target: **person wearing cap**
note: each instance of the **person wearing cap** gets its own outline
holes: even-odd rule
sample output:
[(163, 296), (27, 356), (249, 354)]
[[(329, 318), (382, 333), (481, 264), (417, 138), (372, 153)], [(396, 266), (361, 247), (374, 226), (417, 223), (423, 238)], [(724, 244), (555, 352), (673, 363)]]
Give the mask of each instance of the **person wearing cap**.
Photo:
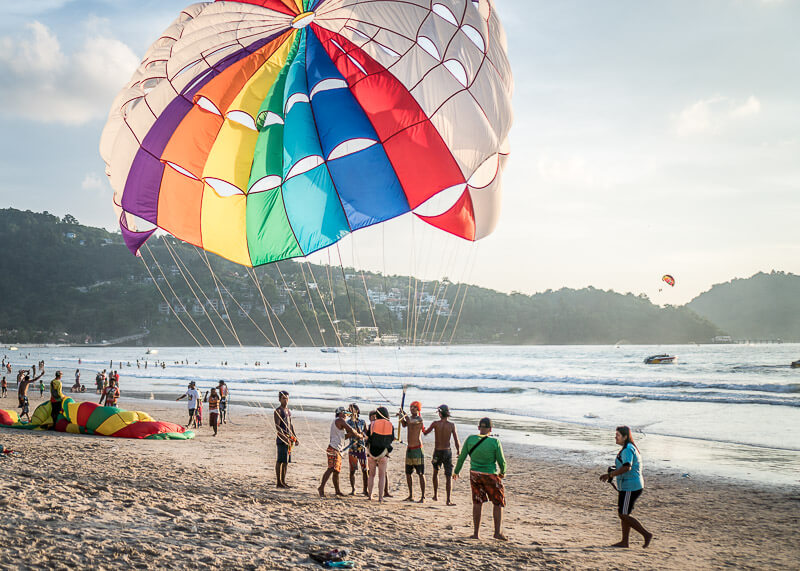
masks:
[(288, 465), (291, 461), (291, 454), (293, 446), (299, 444), (293, 427), (291, 411), (288, 409), (289, 393), (282, 389), (279, 393), (279, 398), (280, 406), (275, 409), (274, 418), (276, 433), (277, 456), (275, 469), (276, 471), (276, 487), (281, 488), (287, 488), (291, 487), (286, 483), (286, 473)]
[(411, 415), (408, 417), (402, 409), (400, 412), (402, 426), (407, 428), (407, 440), (406, 459), (405, 464), (406, 478), (409, 491), (409, 495), (404, 501), (413, 501), (413, 472), (416, 471), (419, 477), (421, 492), (421, 497), (418, 503), (423, 503), (425, 497), (424, 454), (422, 446), (421, 434), (424, 429), (424, 423), (420, 414), (421, 410), (421, 402), (415, 401), (410, 404), (410, 409)]
[(223, 425), (227, 422), (227, 410), (229, 395), (229, 390), (224, 380), (220, 380), (217, 388), (220, 399), (219, 407), (220, 413), (220, 420)]
[(328, 468), (323, 475), (321, 483), (318, 489), (319, 497), (325, 497), (324, 489), (329, 477), (333, 482), (336, 496), (344, 496), (340, 489), (339, 479), (342, 463), (342, 453), (345, 449), (348, 438), (365, 439), (365, 435), (358, 431), (354, 430), (347, 424), (346, 419), (347, 412), (345, 408), (340, 406), (335, 411), (335, 418), (331, 425), (329, 445), (326, 450)]
[[(355, 474), (359, 467), (361, 471), (363, 487), (363, 495), (368, 496), (368, 482), (367, 459), (365, 441), (354, 439), (350, 439), (348, 456), (349, 464), (349, 476), (351, 487), (351, 491), (350, 495), (355, 495)], [(359, 417), (360, 413), (360, 409), (356, 403), (351, 403), (348, 408), (350, 418), (346, 421), (349, 426), (355, 430), (366, 434), (367, 430), (367, 426), (365, 421)]]
[(197, 421), (195, 416), (200, 397), (200, 393), (196, 388), (195, 382), (191, 381), (188, 386), (187, 391), (175, 400), (178, 401), (184, 398), (188, 398), (188, 408), (189, 420), (186, 426), (187, 429), (194, 421), (196, 427)]
[(454, 441), (457, 455), (460, 453), (460, 445), (456, 425), (449, 420), (450, 414), (448, 405), (442, 404), (437, 409), (440, 419), (432, 423), (428, 428), (423, 431), (424, 436), (434, 430), (435, 436), (435, 446), (432, 459), (433, 473), (433, 501), (438, 501), (438, 476), (440, 468), (444, 467), (446, 490), (446, 506), (456, 505), (451, 501), (451, 480), (453, 469), (452, 451), (450, 447), (451, 436)]
[(494, 522), (494, 538), (501, 540), (508, 540), (502, 532), (502, 511), (506, 504), (503, 482), (507, 466), (501, 443), (494, 437), (490, 436), (492, 428), (492, 421), (489, 417), (480, 419), (478, 426), (479, 434), (470, 435), (465, 442), (460, 452), (452, 479), (456, 481), (468, 455), (470, 459), (470, 481), (473, 503), (473, 518), (474, 532), (472, 538), (479, 539), (479, 534), (483, 504), (488, 500), (492, 502), (494, 506), (493, 516)]

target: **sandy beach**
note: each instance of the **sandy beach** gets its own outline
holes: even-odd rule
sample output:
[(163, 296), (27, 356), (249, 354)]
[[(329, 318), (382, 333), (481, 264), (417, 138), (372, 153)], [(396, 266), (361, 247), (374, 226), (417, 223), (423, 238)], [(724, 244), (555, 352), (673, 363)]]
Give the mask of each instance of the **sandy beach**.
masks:
[[(635, 533), (628, 551), (606, 547), (619, 540), (615, 492), (596, 479), (605, 466), (588, 467), (562, 460), (552, 449), (522, 450), (520, 446), (505, 446), (509, 463), (505, 517), (506, 543), (491, 539), (491, 509), (485, 507), (481, 541), (471, 540), (471, 503), (466, 479), (455, 483), (453, 507), (430, 501), (431, 485), (428, 465), (428, 500), (422, 505), (401, 502), (407, 492), (402, 467), (402, 445), (393, 454), (388, 467), (393, 497), (383, 506), (360, 497), (318, 497), (316, 490), (323, 472), (329, 424), (294, 414), (299, 440), (287, 479), (294, 489), (281, 491), (274, 487), (275, 446), (270, 411), (234, 406), (229, 423), (216, 438), (205, 425), (191, 441), (151, 441), (0, 429), (0, 442), (19, 453), (1, 460), (2, 568), (199, 568), (215, 567), (257, 569), (322, 568), (308, 557), (309, 550), (347, 548), (357, 568), (443, 569), (582, 568), (622, 569), (755, 568), (762, 569), (797, 568), (800, 552), (796, 534), (800, 520), (800, 492), (795, 488), (766, 488), (723, 481), (681, 478), (677, 473), (649, 471), (645, 460), (646, 489), (634, 513), (656, 536), (650, 548), (642, 549)], [(144, 410), (158, 419), (185, 423), (185, 404), (121, 399), (121, 408)], [(14, 408), (14, 395), (0, 401), (0, 408)], [(343, 490), (349, 492), (347, 477), (343, 476)], [(41, 399), (31, 398), (32, 410)]]

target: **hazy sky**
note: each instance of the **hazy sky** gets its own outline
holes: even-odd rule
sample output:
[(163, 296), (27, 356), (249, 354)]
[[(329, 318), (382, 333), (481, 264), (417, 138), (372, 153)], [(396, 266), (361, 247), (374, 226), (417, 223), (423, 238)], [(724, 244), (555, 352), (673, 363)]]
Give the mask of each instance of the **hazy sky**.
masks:
[[(496, 233), (472, 247), (406, 217), (346, 240), (330, 256), (382, 271), (461, 279), (503, 291), (535, 292), (563, 287), (586, 287), (647, 294), (656, 303), (684, 303), (716, 283), (774, 269), (800, 273), (800, 33), (800, 2), (792, 0), (690, 0), (653, 1), (496, 0), (505, 25), (515, 82), (512, 154), (505, 175), (503, 212)], [(117, 228), (97, 143), (113, 97), (130, 76), (150, 43), (168, 26), (188, 0), (29, 0), (0, 3), (0, 206), (75, 215), (84, 224)], [(677, 286), (658, 292), (664, 272), (676, 276)], [(314, 259), (328, 260), (328, 251)]]

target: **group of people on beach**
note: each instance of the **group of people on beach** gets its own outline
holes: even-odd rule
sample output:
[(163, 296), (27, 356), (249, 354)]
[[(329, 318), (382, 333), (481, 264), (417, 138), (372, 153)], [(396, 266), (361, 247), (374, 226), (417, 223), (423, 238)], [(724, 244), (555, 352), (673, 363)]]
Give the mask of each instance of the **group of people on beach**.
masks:
[[(405, 427), (407, 436), (404, 466), (408, 495), (404, 501), (415, 501), (414, 474), (418, 476), (420, 495), (417, 502), (424, 503), (426, 495), (425, 464), (422, 436), (434, 433), (434, 450), (430, 459), (432, 468), (433, 501), (439, 501), (439, 472), (445, 475), (446, 506), (455, 505), (451, 498), (452, 484), (458, 480), (466, 459), (470, 461), (469, 477), (473, 507), (473, 538), (479, 539), (483, 504), (493, 503), (494, 539), (507, 540), (502, 528), (503, 510), (506, 505), (504, 479), (508, 468), (501, 442), (492, 434), (493, 422), (488, 416), (479, 420), (476, 434), (472, 434), (461, 444), (456, 426), (450, 419), (451, 411), (446, 403), (437, 407), (438, 419), (426, 428), (421, 413), (421, 402), (413, 401), (408, 415), (402, 408), (398, 412), (399, 422), (398, 431)], [(360, 418), (360, 408), (355, 402), (346, 407), (340, 406), (334, 412), (326, 454), (327, 466), (317, 490), (321, 498), (325, 496), (325, 488), (330, 480), (337, 496), (343, 496), (340, 480), (344, 456), (347, 452), (351, 496), (356, 494), (356, 473), (361, 472), (362, 494), (372, 501), (377, 476), (377, 500), (381, 502), (390, 495), (387, 475), (389, 458), (400, 435), (395, 433), (388, 409), (382, 406), (368, 413), (369, 423)], [(632, 514), (634, 506), (644, 487), (641, 456), (628, 426), (619, 426), (615, 432), (615, 442), (621, 447), (613, 466), (600, 476), (601, 481), (611, 483), (619, 493), (617, 510), (621, 525), (622, 539), (612, 547), (628, 548), (631, 528), (643, 536), (645, 548), (649, 546), (653, 536)], [(299, 441), (294, 429), (288, 391), (279, 391), (279, 404), (274, 413), (277, 453), (275, 469), (277, 488), (290, 488), (286, 476), (293, 450)], [(455, 447), (457, 458), (454, 466), (451, 442)]]
[[(470, 483), (472, 492), (474, 537), (479, 538), (482, 505), (490, 500), (494, 507), (494, 538), (502, 540), (507, 539), (502, 531), (502, 514), (506, 503), (503, 481), (507, 466), (501, 442), (491, 436), (492, 422), (489, 418), (480, 419), (477, 434), (470, 435), (462, 447), (456, 426), (450, 419), (450, 409), (445, 403), (437, 407), (438, 419), (426, 428), (421, 414), (422, 404), (415, 400), (410, 406), (410, 415), (401, 408), (397, 414), (400, 428), (405, 428), (407, 433), (404, 468), (408, 493), (404, 501), (415, 501), (414, 486), (414, 473), (418, 477), (420, 492), (418, 503), (424, 502), (426, 493), (425, 464), (422, 436), (434, 433), (434, 450), (431, 458), (433, 491), (432, 500), (439, 501), (439, 472), (444, 472), (445, 480), (446, 506), (455, 505), (451, 497), (452, 483), (458, 479), (466, 459), (470, 458)], [(362, 494), (372, 501), (375, 494), (375, 480), (377, 475), (377, 500), (382, 503), (386, 497), (390, 497), (388, 483), (388, 464), (397, 436), (387, 408), (382, 406), (368, 413), (369, 423), (360, 418), (360, 407), (352, 402), (347, 408), (340, 406), (334, 412), (326, 454), (327, 467), (317, 491), (324, 498), (327, 482), (332, 481), (336, 496), (343, 496), (340, 481), (344, 453), (347, 452), (350, 478), (351, 495), (356, 495), (356, 472), (361, 471)], [(279, 394), (280, 406), (275, 409), (274, 418), (277, 437), (276, 484), (278, 488), (288, 488), (286, 474), (294, 446), (299, 444), (288, 405), (289, 393), (282, 390)], [(454, 467), (451, 443), (456, 447), (457, 460)]]
[(213, 430), (213, 435), (217, 436), (220, 425), (227, 423), (229, 390), (225, 381), (221, 379), (217, 387), (213, 387), (202, 396), (196, 386), (195, 380), (190, 382), (185, 393), (177, 398), (176, 401), (187, 399), (189, 419), (186, 428), (198, 428), (202, 426), (203, 420), (203, 403), (208, 403), (209, 413), (209, 425)]

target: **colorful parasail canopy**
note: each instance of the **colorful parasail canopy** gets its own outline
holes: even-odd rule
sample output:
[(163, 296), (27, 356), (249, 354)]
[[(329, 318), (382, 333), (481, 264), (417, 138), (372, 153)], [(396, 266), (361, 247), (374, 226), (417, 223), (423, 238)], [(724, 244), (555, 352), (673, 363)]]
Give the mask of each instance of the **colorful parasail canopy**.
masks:
[[(155, 420), (145, 412), (127, 411), (116, 407), (102, 406), (92, 402), (77, 402), (66, 396), (62, 401), (62, 412), (57, 415), (55, 426), (56, 431), (80, 434), (93, 434), (118, 437), (148, 439), (190, 439), (194, 437), (194, 433), (177, 424)], [(17, 412), (12, 410), (0, 410), (0, 425), (16, 428), (40, 430), (47, 430), (53, 426), (51, 402), (47, 401), (37, 407), (31, 417), (31, 422), (21, 422)]]
[(100, 144), (126, 243), (135, 254), (156, 228), (243, 265), (254, 266), (308, 254), (336, 242), (350, 232), (412, 212), (427, 223), (468, 240), (477, 240), (493, 232), (499, 212), (501, 171), (508, 155), (507, 137), (512, 121), (511, 103), (512, 81), (503, 30), (491, 0), (230, 0), (190, 5), (150, 48), (135, 75), (114, 101)]
[(663, 281), (672, 287), (674, 287), (675, 283), (675, 279), (671, 275), (667, 274), (662, 277), (662, 281)]

